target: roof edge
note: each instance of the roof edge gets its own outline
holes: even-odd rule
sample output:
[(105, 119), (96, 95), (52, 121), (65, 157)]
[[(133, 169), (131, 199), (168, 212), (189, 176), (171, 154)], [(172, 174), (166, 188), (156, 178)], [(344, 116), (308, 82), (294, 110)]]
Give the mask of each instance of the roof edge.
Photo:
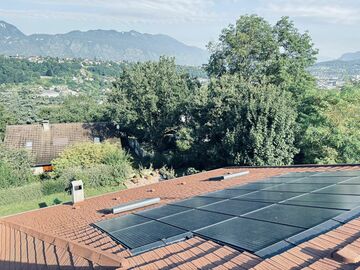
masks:
[(16, 230), (31, 236), (39, 240), (63, 249), (68, 251), (78, 256), (86, 259), (101, 266), (108, 267), (117, 267), (118, 269), (122, 269), (126, 263), (126, 260), (118, 257), (114, 255), (110, 254), (101, 253), (94, 249), (77, 244), (56, 236), (49, 235), (44, 233), (22, 225), (4, 220), (0, 220), (0, 224), (11, 227)]
[(247, 166), (233, 165), (222, 167), (225, 169), (244, 168), (316, 168), (335, 167), (353, 167), (360, 166), (360, 163), (350, 163), (352, 164), (344, 163), (341, 163), (337, 164), (303, 164), (287, 165), (283, 165), (275, 166), (271, 165), (257, 166)]

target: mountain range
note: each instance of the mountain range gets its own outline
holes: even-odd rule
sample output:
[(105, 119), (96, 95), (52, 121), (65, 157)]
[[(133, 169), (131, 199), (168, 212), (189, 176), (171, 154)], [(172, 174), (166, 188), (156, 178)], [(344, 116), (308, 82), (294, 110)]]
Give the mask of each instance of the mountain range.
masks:
[(345, 61), (349, 61), (360, 60), (360, 51), (356, 52), (348, 53), (346, 53), (341, 56), (338, 60)]
[(208, 54), (206, 51), (196, 47), (187, 45), (169, 36), (160, 34), (153, 35), (153, 34), (140, 33), (136, 31), (120, 32), (113, 30), (90, 30), (85, 32), (81, 31), (73, 31), (63, 34), (38, 34), (26, 35), (15, 26), (4, 21), (0, 21), (0, 54), (8, 55), (35, 56), (45, 56), (65, 58), (80, 58), (132, 62), (154, 60), (158, 60), (161, 55), (176, 57), (176, 64), (198, 66), (207, 62)]

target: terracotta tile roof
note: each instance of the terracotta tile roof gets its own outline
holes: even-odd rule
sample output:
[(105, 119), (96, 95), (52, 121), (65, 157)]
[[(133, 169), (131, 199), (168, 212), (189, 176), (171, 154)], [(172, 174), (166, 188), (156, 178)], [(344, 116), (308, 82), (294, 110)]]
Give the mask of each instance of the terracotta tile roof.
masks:
[[(176, 200), (248, 182), (253, 182), (263, 178), (293, 171), (319, 171), (360, 169), (360, 166), (330, 166), (326, 167), (290, 167), (268, 168), (246, 168), (250, 171), (248, 175), (224, 181), (208, 181), (209, 177), (221, 175), (226, 173), (244, 171), (244, 168), (224, 168), (141, 187), (118, 192), (88, 199), (80, 204), (75, 208), (69, 204), (46, 208), (1, 219), (5, 227), (0, 236), (1, 245), (7, 250), (10, 243), (15, 243), (15, 251), (0, 252), (0, 260), (7, 264), (19, 261), (28, 261), (27, 257), (39, 254), (33, 249), (24, 259), (19, 250), (21, 243), (20, 238), (14, 238), (11, 242), (7, 239), (18, 232), (24, 234), (29, 233), (30, 237), (41, 246), (41, 241), (46, 241), (48, 253), (43, 255), (47, 261), (57, 264), (56, 255), (51, 250), (58, 249), (62, 251), (64, 264), (68, 263), (66, 254), (69, 250), (82, 263), (91, 262), (95, 265), (107, 262), (107, 267), (121, 267), (121, 269), (303, 269), (355, 269), (360, 266), (356, 263), (350, 264), (337, 260), (333, 253), (347, 247), (360, 252), (360, 218), (355, 219), (335, 229), (307, 241), (270, 258), (264, 259), (248, 252), (242, 252), (196, 236), (190, 239), (159, 248), (134, 256), (123, 246), (115, 242), (106, 234), (92, 226), (94, 222), (112, 218), (119, 215), (105, 215), (102, 210), (122, 203), (149, 197), (161, 197), (163, 204)], [(22, 269), (30, 269), (27, 264), (22, 264)], [(77, 249), (69, 249), (72, 245), (76, 245)], [(44, 264), (39, 257), (38, 265)], [(14, 256), (8, 253), (13, 252)]]
[(44, 128), (43, 124), (21, 125), (10, 125), (6, 127), (5, 137), (4, 142), (6, 146), (19, 149), (22, 148), (29, 149), (34, 156), (36, 165), (51, 164), (51, 161), (55, 158), (68, 146), (75, 143), (84, 142), (92, 142), (96, 136), (101, 139), (105, 139), (114, 137), (114, 135), (110, 125), (105, 123), (91, 123), (87, 124), (83, 123), (63, 123), (61, 124), (50, 124), (49, 129)]

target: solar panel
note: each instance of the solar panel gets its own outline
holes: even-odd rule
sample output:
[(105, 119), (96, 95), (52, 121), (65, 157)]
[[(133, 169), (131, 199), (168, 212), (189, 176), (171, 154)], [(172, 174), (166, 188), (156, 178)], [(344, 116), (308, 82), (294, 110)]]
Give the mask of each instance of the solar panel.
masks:
[(252, 190), (248, 190), (232, 189), (227, 189), (223, 190), (210, 193), (203, 194), (200, 196), (219, 198), (230, 198), (235, 197), (253, 192)]
[(316, 202), (325, 202), (344, 203), (355, 203), (360, 204), (360, 196), (352, 195), (347, 195), (327, 194), (322, 194), (308, 193), (310, 194), (305, 194), (301, 196), (291, 199), (291, 201), (295, 201)]
[(271, 191), (290, 192), (309, 192), (317, 190), (325, 187), (329, 185), (327, 184), (283, 184), (281, 185), (275, 186), (267, 188), (266, 190)]
[(294, 172), (290, 173), (288, 173), (281, 175), (275, 177), (286, 178), (299, 178), (306, 177), (318, 174), (318, 172)]
[(340, 210), (319, 208), (298, 206), (288, 205), (274, 205), (263, 209), (259, 210), (255, 212), (245, 215), (245, 217), (266, 221), (294, 226), (304, 228), (309, 228), (321, 223), (338, 215), (345, 211)]
[(259, 201), (268, 202), (274, 202), (272, 203), (278, 202), (294, 197), (304, 194), (305, 193), (285, 192), (269, 191), (263, 190), (261, 190), (247, 195), (241, 196), (232, 199), (241, 200)]
[(112, 232), (140, 224), (151, 221), (150, 219), (134, 215), (124, 215), (126, 216), (122, 216), (115, 218), (95, 223), (95, 225), (103, 231)]
[(360, 185), (360, 177), (354, 177), (356, 178), (352, 178), (340, 184), (355, 184)]
[(279, 185), (279, 183), (269, 183), (261, 182), (257, 182), (255, 183), (251, 183), (243, 185), (235, 186), (231, 187), (230, 189), (248, 190), (254, 191), (273, 186)]
[(257, 183), (272, 184), (278, 184), (287, 183), (295, 180), (298, 178), (285, 178), (277, 177), (273, 177), (271, 178), (265, 179), (260, 182)]
[(196, 231), (197, 234), (203, 237), (232, 246), (237, 249), (250, 251), (251, 252), (255, 252), (274, 243), (303, 231), (303, 229), (284, 225), (242, 218), (234, 218), (234, 219)]
[(189, 199), (175, 202), (171, 203), (171, 205), (175, 205), (187, 207), (191, 208), (195, 208), (214, 203), (224, 200), (225, 199), (217, 198), (204, 197), (196, 196), (198, 197), (193, 197)]
[(229, 200), (225, 201), (224, 201), (206, 206), (205, 206), (200, 209), (214, 212), (227, 214), (231, 215), (236, 216), (242, 215), (249, 212), (271, 205), (271, 203), (260, 202), (250, 201)]
[(247, 250), (255, 253), (259, 256), (267, 257), (289, 248), (295, 243), (299, 243), (326, 231), (360, 215), (360, 176), (356, 176), (360, 171), (352, 172), (311, 172), (293, 173), (271, 178), (267, 180), (235, 186), (222, 190), (205, 194), (159, 207), (96, 223), (95, 226), (106, 232), (116, 241), (127, 247), (135, 254), (142, 252), (190, 237), (194, 234), (210, 239), (217, 242), (227, 244), (239, 250)]
[(136, 214), (141, 216), (153, 219), (157, 219), (171, 215), (186, 211), (190, 211), (190, 209), (189, 208), (173, 205), (167, 205), (163, 206), (144, 211), (138, 212)]
[(318, 176), (331, 176), (329, 177), (338, 176), (344, 176), (355, 177), (360, 176), (360, 170), (354, 170), (350, 171), (331, 171), (320, 173), (319, 172)]
[(165, 244), (182, 240), (192, 235), (191, 233), (186, 231), (163, 223), (156, 221), (151, 221), (149, 222), (110, 233), (109, 233), (114, 240), (124, 245), (130, 249), (133, 254), (135, 254), (165, 245)]
[(181, 228), (185, 230), (193, 231), (199, 229), (203, 228), (207, 226), (215, 224), (234, 217), (232, 216), (216, 213), (198, 210), (191, 210), (191, 211), (180, 213), (176, 215), (171, 216), (160, 219), (161, 222)]
[(320, 176), (315, 177), (315, 176), (313, 177), (309, 177), (296, 180), (292, 182), (292, 184), (299, 183), (304, 183), (322, 184), (334, 184), (339, 183), (348, 179), (352, 177), (344, 176), (338, 177)]
[(335, 194), (354, 195), (360, 195), (360, 185), (334, 185), (336, 186), (331, 186), (316, 192), (315, 193)]

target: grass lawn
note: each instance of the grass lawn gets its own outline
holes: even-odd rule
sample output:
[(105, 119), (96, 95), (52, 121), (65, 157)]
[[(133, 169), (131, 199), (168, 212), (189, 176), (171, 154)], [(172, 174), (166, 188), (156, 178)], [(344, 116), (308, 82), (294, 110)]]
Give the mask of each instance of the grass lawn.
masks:
[[(59, 204), (71, 201), (71, 195), (64, 193), (55, 193), (57, 194), (48, 195), (37, 199), (18, 202), (0, 206), (0, 217), (9, 215), (40, 208)], [(117, 187), (104, 187), (88, 189), (85, 190), (85, 197), (87, 198), (111, 192), (119, 191), (126, 188), (124, 186)]]

